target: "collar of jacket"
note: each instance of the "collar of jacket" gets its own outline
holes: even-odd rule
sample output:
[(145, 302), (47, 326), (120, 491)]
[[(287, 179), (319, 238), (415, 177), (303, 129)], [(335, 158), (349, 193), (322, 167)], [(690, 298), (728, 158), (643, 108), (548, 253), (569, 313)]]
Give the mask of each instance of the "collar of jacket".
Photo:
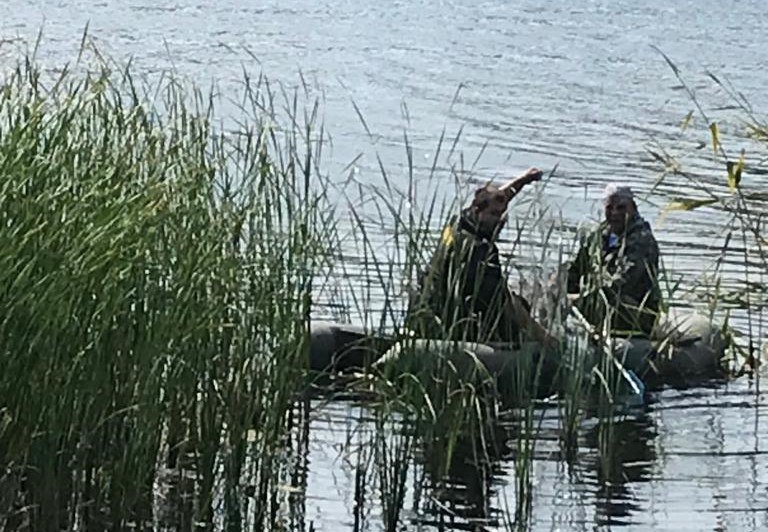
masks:
[(488, 234), (481, 231), (475, 215), (471, 210), (471, 208), (466, 208), (461, 213), (458, 223), (458, 230), (465, 231), (476, 237), (493, 242), (494, 238), (494, 234)]

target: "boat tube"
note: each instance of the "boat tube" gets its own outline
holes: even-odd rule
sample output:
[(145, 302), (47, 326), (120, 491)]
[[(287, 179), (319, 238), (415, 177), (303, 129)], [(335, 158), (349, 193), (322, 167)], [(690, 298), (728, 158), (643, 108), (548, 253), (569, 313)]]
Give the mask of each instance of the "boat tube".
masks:
[(528, 397), (545, 397), (557, 392), (558, 374), (561, 368), (559, 353), (547, 352), (538, 342), (523, 342), (520, 346), (509, 343), (484, 343), (407, 338), (395, 344), (375, 362), (375, 368), (390, 377), (405, 373), (421, 376), (428, 376), (435, 381), (454, 380), (468, 382), (482, 386), (490, 383), (501, 396), (513, 400)]
[(672, 310), (668, 313), (661, 315), (651, 338), (615, 339), (614, 354), (624, 367), (633, 371), (649, 386), (654, 387), (665, 385), (688, 385), (711, 379), (721, 378), (725, 375), (724, 366), (726, 342), (721, 330), (712, 320), (703, 315)]
[[(361, 327), (317, 320), (310, 324), (310, 369), (317, 371), (342, 371), (375, 367), (406, 372), (422, 371), (442, 357), (446, 357), (456, 368), (471, 371), (474, 364), (479, 362), (488, 374), (498, 379), (500, 386), (515, 379), (519, 382), (523, 371), (536, 371), (539, 377), (540, 387), (532, 392), (539, 397), (555, 390), (559, 372), (570, 370), (562, 367), (560, 355), (544, 354), (537, 343), (528, 342), (516, 347), (508, 343), (455, 342), (429, 339), (402, 338), (398, 341), (391, 337), (373, 334)], [(722, 363), (726, 345), (719, 328), (706, 317), (698, 314), (673, 311), (661, 317), (652, 337), (614, 338), (610, 348), (620, 371), (630, 372), (623, 377), (629, 387), (637, 392), (637, 377), (645, 387), (658, 387), (667, 384), (689, 384), (723, 376)], [(596, 351), (590, 367), (597, 367), (600, 356)]]
[(393, 345), (394, 341), (384, 335), (373, 334), (362, 327), (353, 325), (336, 323), (327, 321), (311, 321), (310, 326), (309, 364), (311, 370), (321, 372), (341, 372), (353, 369), (363, 369), (368, 367)]

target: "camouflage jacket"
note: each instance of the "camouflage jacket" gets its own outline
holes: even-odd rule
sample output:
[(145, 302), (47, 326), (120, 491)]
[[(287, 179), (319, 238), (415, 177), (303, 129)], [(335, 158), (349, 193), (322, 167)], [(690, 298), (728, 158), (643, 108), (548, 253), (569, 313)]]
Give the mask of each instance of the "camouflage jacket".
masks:
[[(659, 248), (650, 226), (641, 216), (636, 215), (622, 235), (611, 234), (605, 222), (584, 240), (575, 259), (570, 266), (568, 273), (568, 289), (570, 293), (588, 292), (597, 289), (602, 289), (610, 305), (620, 304), (640, 306), (652, 313), (658, 312), (661, 298), (658, 286)], [(641, 329), (649, 329), (650, 326), (647, 319)]]
[(511, 341), (517, 339), (518, 331), (511, 316), (509, 301), (510, 293), (501, 267), (498, 248), (491, 237), (480, 234), (469, 210), (445, 227), (428, 269), (422, 275), (417, 300), (413, 302), (409, 314), (410, 327), (422, 336), (471, 341)]

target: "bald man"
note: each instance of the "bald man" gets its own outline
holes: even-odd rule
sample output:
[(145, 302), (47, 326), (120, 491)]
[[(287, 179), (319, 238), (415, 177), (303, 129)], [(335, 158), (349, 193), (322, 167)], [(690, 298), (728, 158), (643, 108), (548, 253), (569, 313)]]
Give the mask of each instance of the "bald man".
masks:
[(600, 326), (607, 315), (611, 315), (611, 328), (613, 333), (620, 336), (650, 335), (658, 313), (661, 300), (658, 286), (659, 248), (650, 226), (639, 214), (632, 189), (628, 186), (609, 184), (604, 191), (603, 200), (605, 220), (583, 243), (568, 272), (568, 293), (578, 294), (577, 305), (593, 325)]
[(483, 342), (520, 342), (522, 333), (534, 340), (554, 345), (554, 341), (531, 318), (524, 300), (509, 290), (506, 277), (501, 267), (496, 240), (507, 219), (506, 213), (509, 202), (525, 185), (541, 180), (542, 172), (534, 167), (499, 188), (489, 184), (477, 190), (470, 206), (462, 211), (458, 219), (443, 230), (441, 241), (421, 282), (420, 292), (409, 313), (409, 327), (421, 337)]

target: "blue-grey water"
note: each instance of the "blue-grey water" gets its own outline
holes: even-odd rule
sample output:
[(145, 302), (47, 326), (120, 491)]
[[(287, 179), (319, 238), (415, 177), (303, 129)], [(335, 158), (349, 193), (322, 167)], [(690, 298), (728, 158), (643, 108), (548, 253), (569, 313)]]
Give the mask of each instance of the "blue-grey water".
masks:
[[(462, 130), (458, 146), (475, 179), (502, 178), (532, 165), (557, 170), (535, 208), (571, 227), (595, 218), (601, 188), (609, 181), (629, 182), (639, 194), (641, 212), (654, 224), (672, 282), (682, 282), (675, 303), (705, 309), (708, 300), (696, 286), (713, 274), (719, 257), (723, 291), (745, 287), (742, 243), (721, 254), (728, 219), (717, 207), (660, 217), (664, 206), (679, 197), (702, 197), (701, 184), (723, 195), (728, 194), (724, 165), (714, 160), (706, 121), (718, 121), (731, 159), (745, 148), (749, 165), (742, 184), (749, 193), (768, 189), (764, 150), (743, 135), (744, 112), (734, 108), (734, 100), (708, 75), (709, 71), (740, 94), (759, 116), (766, 111), (768, 10), (764, 0), (634, 1), (426, 1), (190, 0), (1, 0), (0, 5), (0, 66), (10, 67), (43, 30), (37, 60), (53, 69), (76, 60), (85, 27), (101, 52), (123, 63), (131, 58), (135, 71), (151, 77), (169, 69), (207, 88), (214, 80), (221, 95), (236, 94), (244, 68), (290, 88), (306, 84), (311, 96), (319, 98), (328, 141), (324, 170), (354, 198), (356, 183), (382, 185), (377, 153), (396, 187), (407, 188), (406, 135), (413, 150), (414, 177), (418, 181), (428, 174), (442, 131), (450, 140)], [(621, 443), (610, 476), (601, 470), (596, 436), (585, 426), (579, 464), (569, 471), (556, 457), (557, 442), (546, 438), (537, 443), (531, 527), (538, 530), (636, 529), (681, 530), (759, 530), (768, 528), (768, 458), (765, 397), (756, 395), (755, 383), (743, 378), (727, 385), (656, 393), (646, 411), (616, 425)], [(316, 531), (353, 530), (355, 478), (350, 433), (364, 430), (364, 407), (350, 402), (317, 403), (312, 415), (305, 514)], [(502, 456), (485, 484), (489, 491), (488, 507), (474, 523), (482, 530), (504, 529), (498, 515), (514, 496), (513, 459)], [(662, 165), (647, 150), (675, 155), (692, 177), (661, 175)], [(671, 58), (703, 109), (685, 132), (680, 125), (696, 105), (659, 51)], [(512, 259), (524, 268), (538, 262), (535, 229)], [(452, 195), (455, 186), (446, 166), (463, 164), (461, 157), (442, 158), (439, 189)], [(753, 308), (751, 334), (758, 345), (765, 339), (761, 310)], [(368, 220), (374, 237), (385, 240), (389, 219)], [(743, 333), (749, 331), (749, 313), (736, 307), (732, 318)], [(406, 512), (407, 529), (429, 528), (426, 517)], [(365, 525), (374, 530), (382, 528), (375, 502)], [(750, 281), (765, 283), (765, 271), (756, 266), (749, 271)], [(524, 200), (512, 212), (519, 220), (531, 212)], [(455, 522), (467, 526), (466, 516), (456, 515)], [(751, 304), (765, 296), (754, 292)], [(365, 271), (357, 280), (366, 287)]]

